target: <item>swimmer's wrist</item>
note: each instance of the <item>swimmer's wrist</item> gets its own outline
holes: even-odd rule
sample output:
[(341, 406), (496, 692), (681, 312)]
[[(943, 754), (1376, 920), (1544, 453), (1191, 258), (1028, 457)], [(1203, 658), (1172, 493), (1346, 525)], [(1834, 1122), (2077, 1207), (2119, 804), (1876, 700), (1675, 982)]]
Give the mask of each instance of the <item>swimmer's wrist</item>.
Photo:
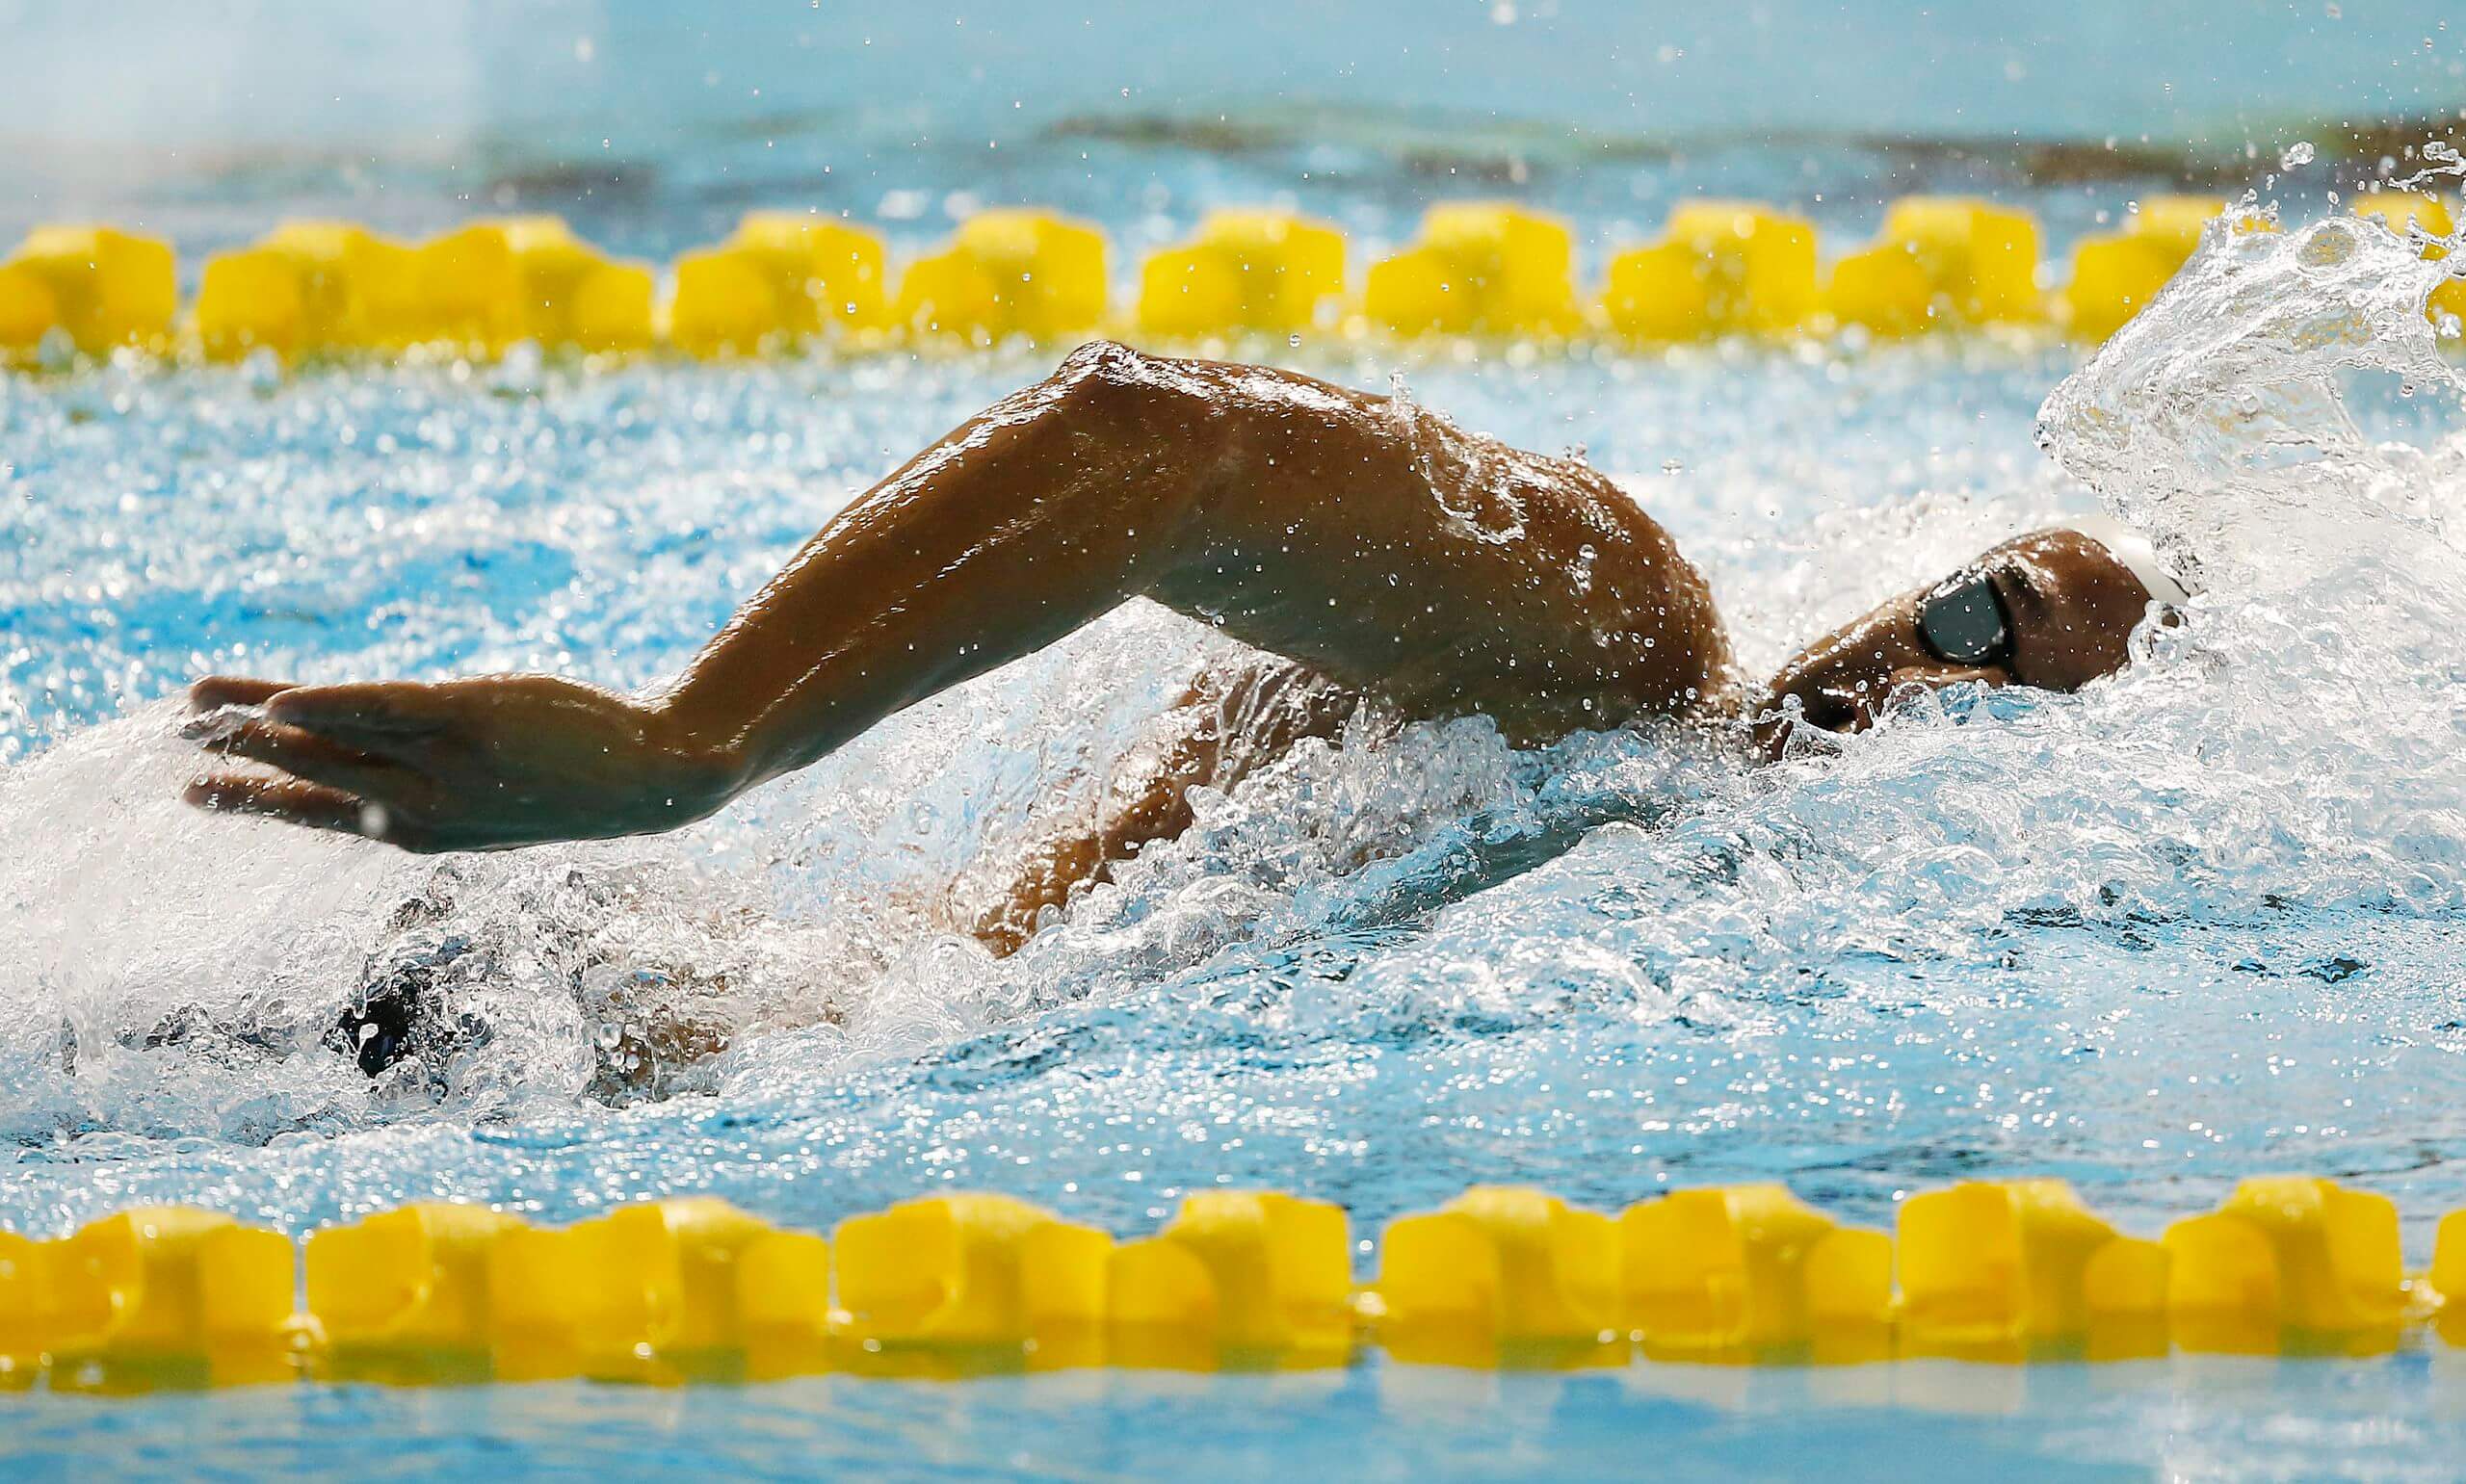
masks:
[(644, 714), (646, 740), (659, 763), (656, 779), (644, 780), (663, 793), (665, 807), (699, 818), (715, 813), (760, 780), (738, 739), (709, 735), (668, 697), (653, 696), (638, 702)]

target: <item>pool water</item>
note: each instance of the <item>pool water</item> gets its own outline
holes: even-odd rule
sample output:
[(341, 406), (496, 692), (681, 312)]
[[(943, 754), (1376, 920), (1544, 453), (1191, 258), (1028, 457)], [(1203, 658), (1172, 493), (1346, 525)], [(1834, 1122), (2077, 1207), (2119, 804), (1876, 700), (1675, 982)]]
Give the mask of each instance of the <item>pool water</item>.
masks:
[[(0, 1225), (48, 1235), (129, 1204), (186, 1200), (297, 1233), (416, 1198), (484, 1201), (555, 1223), (664, 1194), (711, 1193), (805, 1229), (940, 1187), (1012, 1191), (1125, 1237), (1152, 1230), (1191, 1189), (1269, 1185), (1345, 1203), (1360, 1236), (1477, 1182), (1529, 1183), (1607, 1209), (1673, 1185), (1777, 1179), (1842, 1218), (1885, 1225), (1906, 1193), (1969, 1176), (2058, 1175), (2143, 1235), (2259, 1172), (2326, 1173), (2398, 1199), (2418, 1266), (2438, 1214), (2466, 1205), (2466, 661), (2459, 387), (2418, 312), (2435, 273), (2393, 238), (2339, 225), (2218, 246), (2100, 357), (2007, 342), (1566, 356), (1525, 349), (1247, 348), (1537, 448), (1576, 447), (1625, 482), (1712, 577), (1745, 669), (1761, 674), (1810, 636), (2035, 522), (2105, 502), (2145, 523), (2204, 583), (2183, 627), (2144, 635), (2132, 671), (2082, 693), (1916, 698), (1875, 733), (1760, 769), (1703, 741), (1635, 730), (1518, 753), (1478, 719), (1313, 747), (1232, 794), (1002, 962), (948, 930), (954, 904), (1093, 796), (1151, 714), (1224, 641), (1146, 604), (924, 706), (702, 824), (656, 839), (435, 859), (184, 810), (176, 690), (208, 669), (326, 680), (538, 668), (625, 686), (669, 674), (833, 510), (915, 448), (1053, 362), (1060, 351), (596, 369), (518, 353), (500, 365), (88, 372), (0, 381)], [(1628, 1470), (1645, 1448), (1673, 1476), (2242, 1474), (2444, 1476), (2465, 1437), (2454, 1356), (2418, 1348), (2376, 1360), (1754, 1372), (1639, 1366), (1616, 1375), (1503, 1377), (1368, 1365), (1329, 1377), (1192, 1381), (1110, 1372), (946, 1387), (828, 1380), (662, 1396), (564, 1386), (424, 1393), (308, 1390), (113, 1401), (0, 1396), (0, 1470), (513, 1470), (647, 1476), (718, 1455), (751, 1473), (1247, 1475), (1308, 1467), (1380, 1476)], [(467, 1032), (371, 1083), (323, 1036), (368, 984), (426, 963)], [(645, 1028), (674, 1013), (727, 1045), (686, 1056)], [(2059, 221), (2087, 198), (2023, 185), (2015, 196)], [(687, 230), (655, 204), (631, 230), (649, 242)], [(1561, 198), (1593, 243), (1615, 213)]]

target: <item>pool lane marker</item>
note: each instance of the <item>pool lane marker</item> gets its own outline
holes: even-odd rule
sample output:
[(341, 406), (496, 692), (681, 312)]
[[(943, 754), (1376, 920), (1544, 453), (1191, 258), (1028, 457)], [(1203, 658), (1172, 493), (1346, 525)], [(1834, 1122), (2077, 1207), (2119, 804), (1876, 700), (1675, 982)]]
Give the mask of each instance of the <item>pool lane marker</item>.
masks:
[[(1261, 337), (1495, 340), (1641, 349), (1692, 342), (2055, 330), (2093, 344), (2126, 324), (2180, 268), (2228, 203), (2215, 197), (2155, 196), (2135, 205), (2118, 230), (2082, 238), (2063, 287), (2046, 291), (2036, 221), (2025, 211), (1968, 196), (1909, 196), (1890, 204), (1877, 238), (1822, 266), (1813, 223), (1765, 202), (1696, 198), (1674, 207), (1661, 240), (1614, 253), (1597, 294), (1577, 285), (1574, 237), (1564, 221), (1508, 201), (1456, 201), (1430, 207), (1415, 239), (1372, 263), (1351, 299), (1344, 236), (1331, 224), (1277, 209), (1212, 212), (1191, 239), (1149, 254), (1126, 315), (1111, 302), (1110, 247), (1098, 228), (1053, 212), (1010, 208), (981, 211), (895, 277), (879, 235), (820, 214), (755, 211), (723, 242), (681, 255), (661, 286), (651, 265), (612, 260), (548, 215), (475, 220), (417, 245), (344, 221), (286, 221), (257, 244), (207, 259), (197, 298), (182, 314), (171, 244), (101, 224), (39, 227), (0, 266), (0, 364), (57, 368), (127, 351), (171, 358), (496, 357), (517, 344), (594, 357), (664, 351), (713, 361), (801, 352), (963, 351), (1015, 341), (1057, 346), (1110, 332), (1168, 346), (1222, 351)], [(2353, 210), (2393, 229), (2445, 237), (2456, 218), (2438, 196), (2378, 190), (2357, 197)], [(2429, 314), (2466, 319), (2466, 278), (2433, 292)], [(2240, 215), (2234, 230), (2275, 230), (2264, 217)]]
[(0, 1233), (0, 1386), (108, 1394), (306, 1381), (426, 1385), (572, 1379), (656, 1385), (737, 1383), (822, 1373), (942, 1380), (1105, 1367), (1198, 1372), (1341, 1368), (1375, 1348), (1404, 1366), (1573, 1370), (1662, 1363), (1836, 1367), (1929, 1357), (2009, 1364), (2154, 1359), (2173, 1354), (2371, 1356), (2396, 1349), (2426, 1326), (2447, 1344), (2466, 1344), (2466, 1211), (2442, 1221), (2429, 1272), (2403, 1273), (2394, 1204), (2323, 1179), (2274, 1177), (2243, 1181), (2217, 1211), (2173, 1222), (2156, 1241), (2120, 1234), (2059, 1180), (1965, 1183), (1902, 1202), (1896, 1235), (1840, 1225), (1774, 1184), (1711, 1187), (1655, 1196), (1611, 1216), (1529, 1188), (1483, 1186), (1386, 1226), (1371, 1284), (1355, 1288), (1347, 1213), (1327, 1203), (1270, 1192), (1197, 1193), (1152, 1237), (1123, 1241), (1009, 1195), (938, 1194), (844, 1219), (828, 1237), (779, 1229), (712, 1196), (651, 1201), (556, 1229), (475, 1206), (417, 1203), (292, 1240), (222, 1214), (177, 1206), (123, 1211), (52, 1241)]

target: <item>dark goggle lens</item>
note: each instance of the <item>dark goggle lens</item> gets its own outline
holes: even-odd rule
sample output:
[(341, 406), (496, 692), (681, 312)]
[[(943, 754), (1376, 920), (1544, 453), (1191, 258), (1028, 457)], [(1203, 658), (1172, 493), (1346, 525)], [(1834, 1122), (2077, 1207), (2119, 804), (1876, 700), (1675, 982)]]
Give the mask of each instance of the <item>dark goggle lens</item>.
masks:
[(1969, 574), (1949, 580), (1923, 598), (1918, 610), (1920, 637), (1928, 649), (1946, 663), (1969, 665), (1981, 664), (2002, 657), (2009, 642), (2009, 629), (2003, 606), (1992, 585), (1983, 574)]

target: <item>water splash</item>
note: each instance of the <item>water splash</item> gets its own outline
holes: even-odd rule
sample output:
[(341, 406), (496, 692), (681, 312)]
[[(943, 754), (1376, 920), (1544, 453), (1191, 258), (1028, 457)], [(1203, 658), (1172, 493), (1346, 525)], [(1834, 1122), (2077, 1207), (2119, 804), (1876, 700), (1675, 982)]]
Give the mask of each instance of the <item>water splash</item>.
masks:
[(2047, 401), (2037, 439), (2119, 516), (2147, 530), (2172, 563), (2196, 581), (2254, 592), (2282, 592), (2319, 580), (2322, 563), (2385, 557), (2399, 544), (2391, 524), (2421, 529), (2434, 518), (2424, 469), (2374, 447), (2349, 416), (2340, 380), (2357, 372), (2389, 372), (2412, 388), (2461, 391), (2424, 312), (2429, 293), (2449, 275), (2444, 263), (2423, 260), (2416, 247), (2371, 221), (2338, 219), (2285, 232), (2258, 229), (2253, 218), (2214, 221), (2198, 252), (2163, 293)]

